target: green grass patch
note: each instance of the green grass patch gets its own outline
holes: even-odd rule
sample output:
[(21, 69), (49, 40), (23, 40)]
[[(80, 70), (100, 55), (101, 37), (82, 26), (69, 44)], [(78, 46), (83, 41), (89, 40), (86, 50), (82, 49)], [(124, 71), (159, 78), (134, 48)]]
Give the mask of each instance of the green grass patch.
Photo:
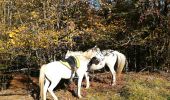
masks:
[(82, 100), (170, 100), (170, 81), (167, 80), (167, 77), (162, 76), (159, 74), (157, 74), (135, 73), (124, 74), (124, 78), (121, 82), (124, 84), (120, 84), (115, 86), (110, 86), (107, 84), (100, 84), (100, 86), (98, 82), (95, 83), (95, 86), (91, 87), (85, 92), (87, 92), (85, 98), (81, 99)]
[(170, 82), (167, 80), (161, 77), (157, 77), (160, 75), (145, 75), (137, 74), (135, 75), (127, 75), (126, 77), (126, 81), (127, 81), (125, 86), (121, 89), (120, 93), (123, 98), (124, 96), (124, 99), (133, 100), (167, 100), (170, 96), (170, 91), (169, 86), (170, 88)]
[(0, 71), (2, 69), (6, 69), (6, 65), (2, 64), (0, 64)]

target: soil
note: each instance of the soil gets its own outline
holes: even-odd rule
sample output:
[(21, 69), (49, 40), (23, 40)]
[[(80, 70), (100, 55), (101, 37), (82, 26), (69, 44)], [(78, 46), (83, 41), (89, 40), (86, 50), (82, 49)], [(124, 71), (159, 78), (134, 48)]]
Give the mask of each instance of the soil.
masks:
[[(27, 76), (22, 74), (15, 74), (14, 76), (13, 74), (13, 79), (11, 80), (10, 85), (7, 90), (1, 90), (0, 93), (0, 99), (3, 100), (39, 100), (37, 99), (39, 91), (38, 81), (38, 77), (31, 77), (31, 80), (29, 80)], [(104, 89), (110, 89), (111, 87), (115, 90), (117, 90), (123, 86), (124, 80), (119, 81), (115, 89), (115, 87), (110, 86), (111, 82), (111, 73), (105, 72), (107, 73), (100, 73), (94, 74), (90, 80), (90, 89), (94, 89), (92, 90), (97, 91), (104, 91)], [(68, 80), (62, 80), (59, 85), (55, 88), (55, 94), (58, 96), (59, 100), (76, 100), (78, 99), (75, 92), (77, 87), (76, 82), (72, 82), (72, 83), (68, 85)], [(83, 97), (83, 99), (81, 100), (85, 100), (87, 99), (86, 97), (88, 93), (87, 91), (90, 90), (85, 88), (86, 83), (84, 79), (82, 85), (81, 93)], [(52, 98), (50, 94), (48, 92), (47, 94), (47, 100), (52, 100)]]
[(1, 100), (33, 100), (32, 96), (30, 95), (28, 90), (27, 89), (26, 80), (24, 79), (25, 77), (25, 75), (21, 75), (17, 74), (19, 75), (15, 75), (12, 80), (11, 79), (10, 86), (9, 85), (8, 89), (4, 90), (2, 89), (0, 92), (0, 96)]

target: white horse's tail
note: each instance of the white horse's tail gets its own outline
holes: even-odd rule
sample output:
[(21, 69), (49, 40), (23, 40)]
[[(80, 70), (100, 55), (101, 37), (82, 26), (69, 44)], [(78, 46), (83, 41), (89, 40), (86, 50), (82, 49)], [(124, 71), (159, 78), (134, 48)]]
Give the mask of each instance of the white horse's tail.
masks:
[(44, 75), (45, 69), (45, 65), (42, 65), (40, 69), (39, 81), (40, 89), (40, 96), (42, 100), (43, 100), (44, 95), (43, 92), (44, 88), (43, 90), (44, 86), (44, 82), (45, 74)]
[(121, 53), (117, 51), (113, 51), (115, 52), (113, 53), (117, 55), (117, 71), (116, 71), (118, 76), (120, 76), (120, 74), (121, 74), (123, 69), (125, 66), (126, 63), (127, 65), (127, 60), (124, 54)]

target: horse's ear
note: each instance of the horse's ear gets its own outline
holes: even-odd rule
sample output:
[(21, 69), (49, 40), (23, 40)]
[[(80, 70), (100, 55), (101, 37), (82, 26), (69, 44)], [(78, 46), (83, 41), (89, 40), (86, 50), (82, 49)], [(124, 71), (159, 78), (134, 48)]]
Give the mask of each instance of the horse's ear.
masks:
[(98, 48), (97, 44), (96, 46), (95, 44), (94, 48)]
[(96, 44), (93, 48), (93, 50), (100, 50), (98, 46)]

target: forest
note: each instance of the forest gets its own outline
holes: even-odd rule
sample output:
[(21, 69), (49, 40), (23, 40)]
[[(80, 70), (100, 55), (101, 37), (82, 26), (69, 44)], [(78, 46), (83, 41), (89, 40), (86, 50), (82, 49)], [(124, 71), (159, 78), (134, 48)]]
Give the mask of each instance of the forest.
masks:
[(0, 70), (7, 69), (12, 70), (16, 70), (24, 68), (28, 68), (39, 69), (41, 65), (57, 60), (63, 59), (67, 50), (78, 51), (84, 51), (96, 45), (102, 50), (110, 49), (119, 51), (127, 57), (128, 63), (128, 67), (126, 71), (131, 72), (145, 72), (143, 71), (156, 72), (162, 71), (169, 72), (170, 70), (170, 33), (169, 29), (170, 25), (170, 0), (0, 0)]
[(67, 50), (83, 51), (97, 44), (102, 50), (107, 49), (111, 49), (120, 51), (126, 55), (128, 59), (130, 68), (128, 70), (135, 71), (140, 71), (146, 67), (149, 67), (150, 70), (168, 69), (169, 67), (170, 47), (169, 43), (168, 24), (169, 9), (168, 0), (116, 0), (118, 1), (110, 0), (105, 1), (91, 0), (84, 1), (78, 0), (61, 0), (63, 1), (55, 0), (1, 0), (0, 3), (0, 49), (1, 61), (0, 68), (5, 66), (10, 67), (15, 66), (17, 61), (17, 67), (21, 67), (25, 66), (36, 67), (48, 62), (60, 59), (63, 57)]

